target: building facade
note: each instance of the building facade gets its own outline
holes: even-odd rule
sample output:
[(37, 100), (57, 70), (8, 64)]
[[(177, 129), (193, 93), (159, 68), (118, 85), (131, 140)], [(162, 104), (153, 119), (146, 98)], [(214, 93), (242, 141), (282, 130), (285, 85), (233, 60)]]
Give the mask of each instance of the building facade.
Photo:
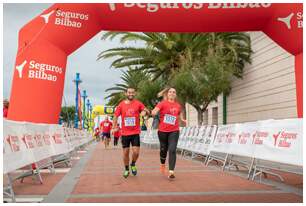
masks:
[[(250, 32), (251, 41), (253, 53), (252, 56), (252, 64), (246, 66), (244, 70), (243, 79), (233, 79), (231, 86), (231, 92), (227, 99), (226, 105), (227, 111), (223, 114), (223, 95), (220, 95), (217, 102), (213, 102), (208, 106), (207, 110), (204, 114), (204, 124), (223, 124), (224, 115), (226, 115), (227, 123), (238, 123), (269, 119), (297, 118), (296, 92), (295, 75), (294, 60), (294, 56), (283, 49), (262, 32)], [(187, 104), (186, 106), (188, 126), (197, 125), (197, 115), (196, 111), (191, 105)]]

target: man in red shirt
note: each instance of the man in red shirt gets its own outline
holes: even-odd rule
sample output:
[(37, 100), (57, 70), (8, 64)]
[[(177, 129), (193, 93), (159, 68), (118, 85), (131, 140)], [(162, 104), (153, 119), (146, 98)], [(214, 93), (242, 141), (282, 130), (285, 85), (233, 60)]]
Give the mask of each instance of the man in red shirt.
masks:
[(140, 115), (143, 116), (150, 113), (141, 102), (135, 99), (136, 92), (134, 88), (127, 88), (126, 93), (127, 98), (119, 103), (114, 114), (113, 127), (112, 132), (118, 131), (117, 120), (120, 115), (122, 120), (121, 135), (121, 139), (123, 150), (123, 160), (125, 167), (123, 176), (126, 178), (129, 176), (129, 153), (130, 143), (132, 146), (133, 151), (132, 155), (131, 170), (134, 177), (137, 173), (137, 169), (135, 164), (137, 160), (139, 155), (140, 145)]
[(100, 123), (100, 127), (102, 131), (102, 137), (104, 140), (105, 148), (108, 148), (111, 137), (110, 134), (112, 126), (112, 122), (108, 120), (110, 119), (106, 115), (105, 120)]

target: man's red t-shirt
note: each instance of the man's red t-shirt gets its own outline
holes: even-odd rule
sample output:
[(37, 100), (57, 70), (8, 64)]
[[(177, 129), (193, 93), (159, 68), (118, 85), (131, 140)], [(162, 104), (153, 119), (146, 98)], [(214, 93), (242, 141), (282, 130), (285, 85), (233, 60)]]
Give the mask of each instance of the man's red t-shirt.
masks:
[(112, 122), (108, 120), (105, 120), (100, 123), (100, 127), (103, 133), (110, 133), (112, 126)]
[(179, 118), (181, 111), (181, 107), (179, 103), (175, 102), (171, 102), (164, 100), (162, 101), (155, 106), (160, 109), (160, 116), (159, 131), (164, 132), (170, 132), (179, 131)]
[(114, 114), (118, 118), (121, 114), (122, 121), (122, 125), (121, 132), (122, 136), (127, 136), (131, 135), (140, 134), (140, 114), (145, 108), (145, 107), (141, 102), (137, 100), (133, 100), (128, 104), (123, 100), (118, 105)]

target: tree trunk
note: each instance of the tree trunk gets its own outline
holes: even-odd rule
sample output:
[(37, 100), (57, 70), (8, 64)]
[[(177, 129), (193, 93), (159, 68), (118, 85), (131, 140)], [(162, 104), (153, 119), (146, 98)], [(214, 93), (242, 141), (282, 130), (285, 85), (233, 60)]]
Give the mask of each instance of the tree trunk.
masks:
[(195, 109), (197, 110), (197, 114), (198, 126), (201, 126), (203, 123), (203, 113), (204, 113), (202, 109), (198, 108), (199, 109)]
[(181, 111), (184, 119), (186, 119), (186, 103), (185, 103), (183, 104), (182, 105), (182, 111)]
[[(187, 120), (186, 117), (186, 103), (181, 103), (181, 112), (184, 119)], [(186, 126), (184, 122), (183, 123), (179, 117), (179, 124), (181, 127), (185, 127)]]

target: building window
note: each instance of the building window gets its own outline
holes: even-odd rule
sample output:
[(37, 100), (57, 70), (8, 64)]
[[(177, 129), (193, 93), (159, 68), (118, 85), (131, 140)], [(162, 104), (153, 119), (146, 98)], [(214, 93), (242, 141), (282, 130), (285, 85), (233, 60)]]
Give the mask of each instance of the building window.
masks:
[(208, 125), (208, 111), (206, 108), (206, 112), (205, 110), (203, 120), (203, 125)]
[(213, 107), (212, 110), (212, 124), (214, 125), (218, 125), (218, 107)]

